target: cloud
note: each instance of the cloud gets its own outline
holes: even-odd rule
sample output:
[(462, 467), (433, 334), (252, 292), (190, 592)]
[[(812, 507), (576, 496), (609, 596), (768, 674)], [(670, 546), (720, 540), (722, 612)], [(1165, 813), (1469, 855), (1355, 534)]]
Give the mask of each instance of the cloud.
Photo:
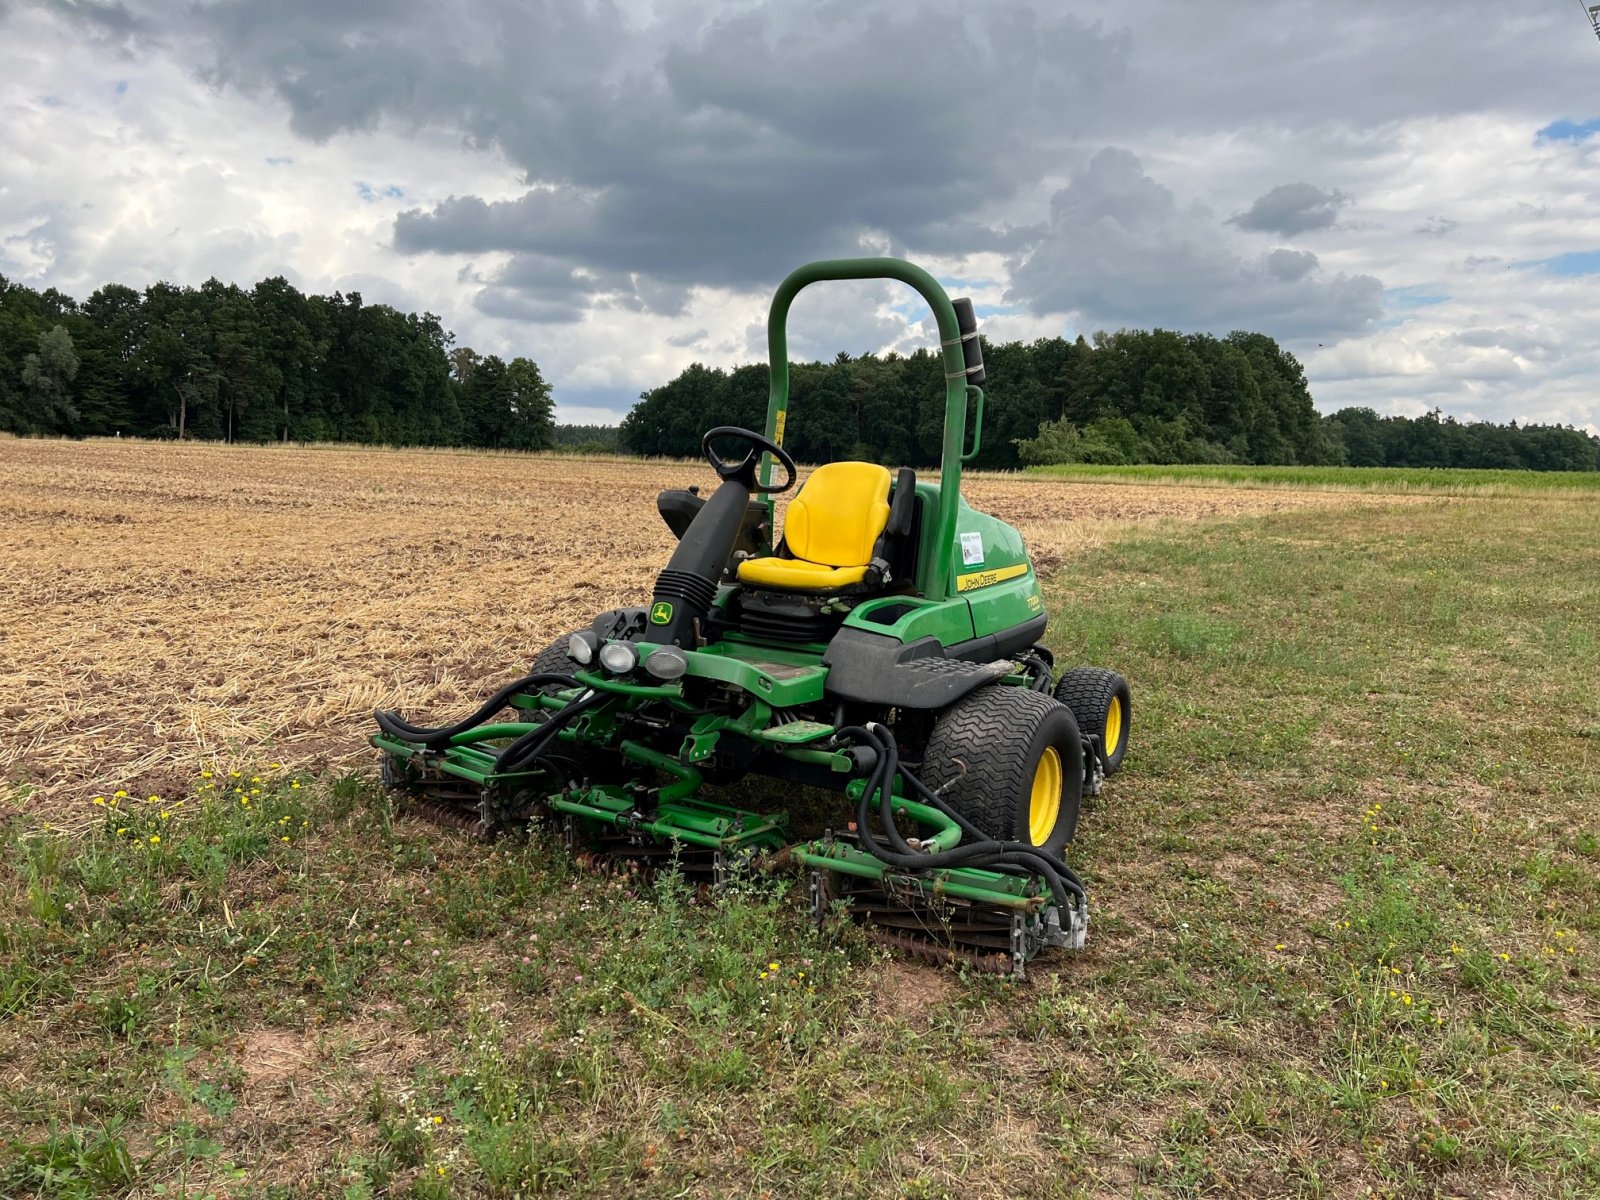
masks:
[[(399, 12), (246, 4), (202, 10), (212, 51), (210, 76), (231, 86), (272, 92), (289, 107), (291, 126), (314, 140), (383, 125), (447, 125), (506, 156), (536, 186), (508, 201), (466, 194), (407, 211), (395, 223), (395, 247), (403, 253), (534, 255), (590, 270), (605, 283), (585, 294), (593, 301), (680, 312), (689, 287), (765, 287), (801, 260), (858, 254), (866, 239), (884, 237), (897, 247), (984, 249), (1004, 244), (1005, 232), (980, 219), (986, 206), (1004, 202), (1075, 139), (1072, 123), (1096, 111), (1107, 80), (1124, 69), (1131, 38), (1014, 0), (1003, 0), (967, 21), (956, 4), (829, 4), (816, 11), (765, 5), (647, 30), (635, 28), (611, 5), (542, 4), (534, 21), (520, 4), (402, 5)], [(517, 274), (509, 267), (485, 286), (516, 290)]]
[(1291, 183), (1277, 186), (1257, 199), (1249, 210), (1230, 219), (1230, 223), (1245, 229), (1290, 236), (1331, 227), (1336, 221), (1339, 209), (1350, 202), (1350, 197), (1336, 190), (1324, 190), (1307, 183)]
[(1383, 285), (1371, 275), (1321, 272), (1316, 254), (1279, 248), (1264, 257), (1250, 257), (1203, 206), (1180, 204), (1172, 192), (1145, 172), (1139, 158), (1125, 149), (1107, 148), (1096, 153), (1085, 168), (1051, 198), (1049, 223), (1038, 241), (1010, 264), (1011, 296), (1039, 310), (1074, 314), (1079, 326), (1160, 326), (1225, 333), (1237, 328), (1258, 329), (1278, 337), (1336, 339), (1369, 328), (1381, 314)]
[[(1587, 350), (1600, 310), (1600, 281), (1584, 253), (1600, 243), (1594, 41), (1569, 10), (1458, 0), (1445, 23), (1427, 6), (1348, 0), (1330, 37), (1326, 5), (1287, 0), (1264, 22), (1242, 7), (1127, 0), (1088, 20), (1049, 0), (822, 0), (806, 6), (759, 0), (241, 0), (187, 6), (157, 1), (0, 5), (1, 272), (84, 297), (102, 282), (252, 280), (278, 272), (319, 291), (356, 279), (373, 295), (411, 296), (479, 351), (536, 358), (564, 406), (617, 407), (695, 359), (722, 366), (765, 355), (765, 307), (778, 278), (804, 259), (876, 252), (909, 256), (974, 295), (994, 336), (1031, 338), (1115, 325), (1267, 330), (1302, 355), (1321, 406), (1352, 402), (1600, 422), (1600, 358)], [(809, 290), (794, 309), (791, 348), (801, 356), (915, 347), (931, 337), (919, 305), (899, 288)]]

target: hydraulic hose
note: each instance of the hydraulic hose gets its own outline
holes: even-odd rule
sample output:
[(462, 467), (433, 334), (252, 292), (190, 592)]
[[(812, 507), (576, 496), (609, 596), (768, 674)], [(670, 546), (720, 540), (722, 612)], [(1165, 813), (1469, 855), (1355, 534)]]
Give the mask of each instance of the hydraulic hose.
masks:
[[(1044, 879), (1060, 907), (1070, 907), (1069, 896), (1081, 907), (1086, 901), (1086, 892), (1079, 877), (1071, 869), (1029, 843), (996, 840), (983, 833), (911, 773), (898, 766), (898, 751), (886, 730), (881, 733), (869, 727), (853, 726), (841, 729), (837, 735), (866, 745), (877, 753), (877, 759), (858, 803), (857, 826), (863, 848), (889, 866), (912, 870), (957, 866), (986, 867), (1019, 867)], [(916, 794), (956, 822), (964, 833), (978, 840), (946, 851), (931, 854), (916, 852), (898, 830), (891, 807), (895, 775), (902, 777)], [(878, 815), (892, 848), (885, 848), (871, 831), (869, 817), (876, 798)]]
[(1019, 660), (1032, 674), (1030, 685), (1031, 690), (1050, 695), (1052, 688), (1051, 667), (1036, 655), (1029, 654)]
[(497, 691), (471, 716), (456, 724), (434, 728), (421, 727), (406, 721), (395, 711), (376, 710), (373, 716), (382, 730), (398, 740), (422, 744), (431, 749), (442, 749), (452, 737), (481, 725), (505, 707), (511, 696), (528, 688), (556, 684), (569, 688), (582, 686), (571, 676), (549, 672), (535, 672), (505, 685)]
[(579, 716), (605, 702), (609, 697), (606, 693), (590, 691), (552, 715), (550, 719), (536, 728), (522, 735), (501, 751), (496, 760), (496, 774), (508, 774), (524, 769), (540, 756), (557, 734)]

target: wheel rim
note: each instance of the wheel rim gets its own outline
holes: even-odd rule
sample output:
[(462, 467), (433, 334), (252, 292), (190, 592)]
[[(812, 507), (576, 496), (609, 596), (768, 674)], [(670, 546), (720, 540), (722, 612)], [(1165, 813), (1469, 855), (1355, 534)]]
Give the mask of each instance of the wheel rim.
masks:
[(1046, 747), (1037, 767), (1031, 789), (1029, 816), (1029, 834), (1033, 845), (1045, 845), (1059, 820), (1063, 776), (1060, 755), (1054, 746)]
[(1113, 696), (1107, 713), (1102, 741), (1106, 757), (1113, 757), (1120, 746), (1123, 724), (1123, 714), (1120, 696)]

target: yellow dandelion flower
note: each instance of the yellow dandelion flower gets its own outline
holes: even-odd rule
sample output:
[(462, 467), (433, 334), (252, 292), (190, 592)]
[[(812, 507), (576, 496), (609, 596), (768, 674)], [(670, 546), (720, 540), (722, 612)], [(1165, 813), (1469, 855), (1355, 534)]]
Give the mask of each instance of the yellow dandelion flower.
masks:
[(443, 1124), (443, 1117), (440, 1115), (434, 1115), (432, 1118), (432, 1122), (435, 1124)]
[(1506, 952), (1500, 952), (1496, 957), (1502, 961), (1509, 962), (1509, 954)]
[(1408, 994), (1403, 994), (1401, 998), (1402, 1004), (1406, 1006), (1411, 1006), (1413, 1002), (1412, 997)]
[(774, 972), (778, 971), (780, 968), (780, 964), (774, 961), (768, 964), (768, 970)]
[(92, 799), (92, 804), (96, 806), (105, 806), (105, 802), (104, 798), (100, 796), (97, 796)]
[(152, 834), (148, 840), (153, 845), (158, 845), (161, 841), (161, 837), (157, 834)]
[(159, 803), (160, 799), (159, 795), (151, 794), (147, 799), (146, 803)]
[(1286, 944), (1280, 943), (1274, 946), (1274, 951), (1282, 951), (1286, 948)]
[(117, 798), (124, 798), (128, 796), (127, 790), (118, 790), (113, 794)]
[(766, 971), (762, 971), (760, 974), (760, 979), (765, 980), (769, 977), (769, 973)]
[(282, 765), (281, 763), (269, 763), (269, 769), (273, 770), (277, 770), (281, 769)]
[(299, 781), (292, 781), (290, 787), (294, 790), (298, 790), (302, 787)]
[(119, 827), (116, 832), (118, 836), (124, 835), (128, 832), (127, 827)]
[(200, 774), (202, 779), (209, 779), (213, 778), (213, 773), (208, 770), (202, 770)]
[(291, 841), (290, 836), (282, 836), (280, 839), (281, 842), (287, 843)]

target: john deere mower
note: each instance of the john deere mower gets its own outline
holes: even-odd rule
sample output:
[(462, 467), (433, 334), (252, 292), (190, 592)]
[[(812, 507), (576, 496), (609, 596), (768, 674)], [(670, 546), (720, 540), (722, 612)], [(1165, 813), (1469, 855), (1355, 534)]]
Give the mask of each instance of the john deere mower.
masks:
[[(764, 433), (724, 426), (706, 431), (701, 449), (722, 483), (707, 497), (692, 488), (661, 492), (657, 508), (678, 540), (647, 605), (607, 611), (537, 655), (530, 672), (500, 688), (462, 722), (424, 729), (387, 710), (376, 713), (384, 784), (407, 793), (412, 810), (489, 837), (536, 822), (554, 825), (586, 860), (678, 869), (714, 887), (743, 865), (793, 863), (805, 873), (814, 918), (850, 917), (899, 950), (936, 962), (964, 961), (986, 971), (1018, 975), (1044, 946), (1081, 947), (1089, 919), (1084, 886), (1063, 858), (1085, 794), (1095, 794), (1126, 757), (1133, 713), (1127, 683), (1112, 671), (1078, 666), (1055, 677), (1039, 583), (1018, 530), (968, 506), (960, 492), (962, 467), (980, 448), (985, 375), (971, 302), (951, 299), (932, 275), (900, 259), (813, 262), (788, 275), (773, 297), (768, 328), (771, 394)], [(786, 317), (797, 292), (819, 280), (898, 279), (929, 303), (939, 328), (946, 398), (941, 467), (936, 482), (867, 462), (834, 462), (812, 470), (777, 528), (774, 497), (792, 488), (799, 472), (783, 444), (789, 394)], [(843, 793), (837, 823), (796, 845), (786, 810), (753, 811), (724, 803), (732, 785), (752, 774)]]

